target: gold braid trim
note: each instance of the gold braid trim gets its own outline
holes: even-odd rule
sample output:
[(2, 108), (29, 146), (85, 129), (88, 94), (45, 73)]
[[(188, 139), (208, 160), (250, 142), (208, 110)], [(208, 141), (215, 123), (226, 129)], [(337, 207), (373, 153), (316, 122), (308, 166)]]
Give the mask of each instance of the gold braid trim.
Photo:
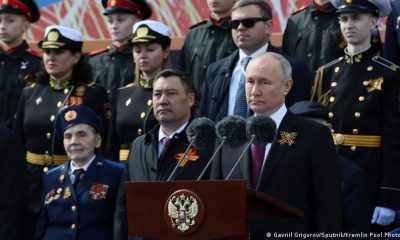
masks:
[(312, 101), (316, 101), (324, 105), (328, 105), (330, 96), (331, 94), (331, 90), (330, 88), (327, 92), (323, 93), (323, 83), (324, 69), (324, 65), (317, 70), (316, 75), (314, 81), (314, 85), (312, 86), (311, 95), (311, 99)]

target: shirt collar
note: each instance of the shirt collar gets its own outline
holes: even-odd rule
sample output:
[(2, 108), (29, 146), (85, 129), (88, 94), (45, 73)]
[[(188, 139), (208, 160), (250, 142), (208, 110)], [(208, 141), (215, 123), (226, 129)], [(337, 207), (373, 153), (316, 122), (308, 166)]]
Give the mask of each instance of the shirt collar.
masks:
[(78, 169), (82, 169), (86, 172), (88, 168), (93, 161), (96, 157), (95, 153), (92, 158), (86, 163), (81, 167), (77, 167), (73, 165), (73, 161), (71, 159), (70, 164), (69, 172), (70, 174), (72, 173), (76, 170)]
[(267, 52), (268, 47), (268, 43), (265, 44), (265, 45), (254, 52), (250, 55), (246, 55), (240, 48), (239, 51), (239, 59), (238, 63), (240, 63), (243, 58), (247, 57), (251, 57), (252, 59), (259, 56), (264, 53)]
[(285, 104), (281, 104), (283, 105), (274, 113), (270, 116), (269, 116), (276, 124), (276, 128), (278, 129), (284, 117), (287, 112), (287, 108), (286, 108)]
[(159, 130), (158, 139), (159, 143), (164, 137), (170, 138), (168, 139), (172, 139), (172, 137), (176, 134), (178, 134), (182, 132), (185, 128), (188, 123), (187, 121), (185, 124), (184, 124), (173, 133), (170, 135), (169, 136), (164, 133), (162, 129), (162, 126), (160, 126)]

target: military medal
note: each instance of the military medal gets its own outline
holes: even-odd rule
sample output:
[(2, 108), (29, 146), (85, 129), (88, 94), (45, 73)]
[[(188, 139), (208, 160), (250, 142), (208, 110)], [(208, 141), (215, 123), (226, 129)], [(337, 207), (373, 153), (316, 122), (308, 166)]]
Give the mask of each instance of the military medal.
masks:
[(23, 70), (27, 69), (27, 67), (29, 63), (30, 62), (21, 62), (21, 68), (19, 69)]
[(69, 186), (67, 187), (66, 187), (64, 192), (63, 197), (64, 200), (68, 199), (71, 195), (71, 190)]
[(61, 174), (59, 178), (60, 183), (64, 183), (63, 182), (65, 178), (65, 175), (63, 174)]
[(50, 204), (54, 199), (55, 201), (54, 197), (55, 193), (56, 193), (54, 189), (51, 190), (46, 194), (45, 199), (45, 205), (46, 205)]
[(89, 193), (90, 199), (95, 200), (102, 200), (106, 199), (107, 192), (109, 187), (109, 185), (107, 185), (99, 183), (93, 183), (92, 185)]

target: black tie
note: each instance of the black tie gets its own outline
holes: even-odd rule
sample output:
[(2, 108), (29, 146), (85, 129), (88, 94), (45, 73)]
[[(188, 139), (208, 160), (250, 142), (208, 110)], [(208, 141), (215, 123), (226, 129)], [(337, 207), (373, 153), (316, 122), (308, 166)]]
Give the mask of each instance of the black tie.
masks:
[(81, 179), (82, 175), (83, 173), (84, 175), (85, 170), (81, 168), (82, 169), (78, 169), (74, 170), (73, 175), (74, 173), (75, 179), (75, 180), (73, 184), (74, 189), (76, 189), (76, 187), (79, 183)]

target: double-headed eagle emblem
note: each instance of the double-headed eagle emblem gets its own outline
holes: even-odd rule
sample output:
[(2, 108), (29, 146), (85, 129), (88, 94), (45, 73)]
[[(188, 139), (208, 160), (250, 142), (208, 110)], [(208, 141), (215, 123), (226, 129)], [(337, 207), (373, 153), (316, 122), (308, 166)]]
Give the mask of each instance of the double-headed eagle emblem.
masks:
[(199, 212), (199, 205), (196, 198), (193, 196), (187, 196), (183, 193), (180, 195), (171, 197), (168, 203), (168, 216), (171, 218), (172, 226), (177, 229), (182, 233), (190, 229), (190, 227), (195, 225), (196, 223), (195, 219)]

